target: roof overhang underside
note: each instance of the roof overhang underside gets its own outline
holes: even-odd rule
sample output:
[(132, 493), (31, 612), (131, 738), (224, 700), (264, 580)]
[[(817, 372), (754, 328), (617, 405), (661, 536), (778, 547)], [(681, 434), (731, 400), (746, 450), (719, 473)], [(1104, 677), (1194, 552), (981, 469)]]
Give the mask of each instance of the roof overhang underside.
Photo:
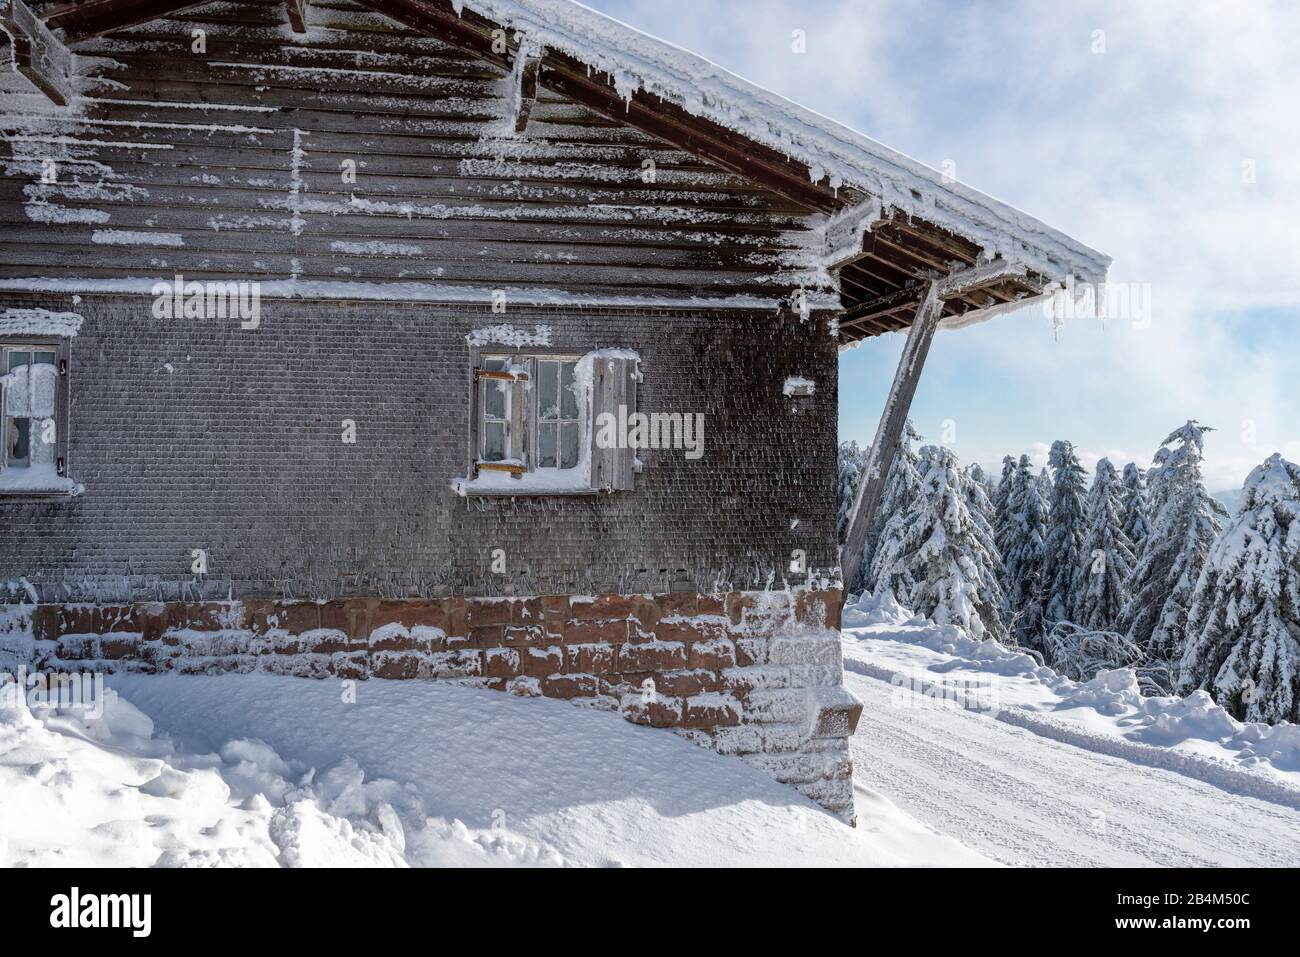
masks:
[[(842, 312), (838, 320), (841, 338), (852, 341), (909, 327), (931, 281), (997, 261), (1010, 268), (979, 273), (944, 300), (945, 324), (962, 326), (1041, 295), (1050, 283), (1104, 281), (1109, 259), (1038, 221), (848, 129), (751, 84), (702, 59), (567, 0), (355, 0), (359, 4), (509, 71), (525, 55), (537, 60), (537, 84), (603, 115), (630, 125), (759, 184), (807, 208), (824, 225), (809, 250), (810, 261), (838, 280)], [(68, 45), (207, 4), (185, 0), (82, 0), (60, 3), (32, 1), (30, 5), (55, 35)], [(287, 0), (288, 21), (298, 33), (308, 28), (310, 0)]]

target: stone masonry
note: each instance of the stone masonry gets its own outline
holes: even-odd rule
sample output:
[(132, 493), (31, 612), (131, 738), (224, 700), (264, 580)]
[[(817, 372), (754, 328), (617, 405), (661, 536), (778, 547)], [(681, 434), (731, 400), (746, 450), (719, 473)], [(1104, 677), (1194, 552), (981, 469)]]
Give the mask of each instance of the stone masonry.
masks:
[(739, 756), (851, 822), (854, 814), (848, 738), (863, 708), (842, 686), (838, 590), (796, 589), (770, 592), (691, 593), (414, 600), (342, 599), (319, 602), (242, 601), (30, 606), (32, 664), (40, 670), (164, 672), (198, 674), (259, 672), (325, 679), (442, 679), (521, 695), (559, 698), (617, 713), (637, 724), (670, 729), (723, 754)]

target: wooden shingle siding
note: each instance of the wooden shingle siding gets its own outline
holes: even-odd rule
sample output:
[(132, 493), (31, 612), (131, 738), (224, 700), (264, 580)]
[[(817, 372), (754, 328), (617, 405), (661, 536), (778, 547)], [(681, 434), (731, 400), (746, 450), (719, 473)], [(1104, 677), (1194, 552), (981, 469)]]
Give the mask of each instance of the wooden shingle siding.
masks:
[[(342, 3), (310, 6), (308, 34), (290, 34), (282, 2), (219, 3), (74, 45), (81, 63), (76, 111), (56, 109), (33, 93), (0, 93), (0, 279), (169, 277), (423, 282), (663, 297), (785, 296), (801, 282), (789, 267), (808, 225), (808, 211), (644, 135), (541, 92), (522, 136), (512, 135), (507, 77), (499, 70), (376, 15)], [(191, 30), (206, 30), (206, 54), (190, 53)], [(57, 183), (40, 182), (46, 159), (57, 164)], [(341, 164), (356, 163), (356, 183), (343, 182)], [(654, 161), (655, 182), (642, 183), (643, 162)]]

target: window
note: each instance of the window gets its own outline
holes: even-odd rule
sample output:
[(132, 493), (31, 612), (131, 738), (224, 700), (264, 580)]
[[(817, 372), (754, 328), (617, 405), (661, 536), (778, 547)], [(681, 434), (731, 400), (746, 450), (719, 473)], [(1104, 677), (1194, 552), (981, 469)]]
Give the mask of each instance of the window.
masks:
[(575, 470), (580, 466), (580, 432), (582, 428), (576, 372), (579, 356), (535, 356), (483, 354), (476, 372), (479, 406), (479, 439), (476, 465), (479, 471), (494, 471), (519, 476), (529, 473)]
[(66, 476), (66, 387), (68, 360), (65, 344), (55, 341), (2, 341), (0, 345), (0, 451), (0, 495), (25, 494), (74, 494), (81, 489)]
[(607, 406), (616, 414), (620, 402), (626, 408), (633, 404), (637, 361), (634, 354), (609, 350), (584, 355), (544, 351), (521, 353), (485, 348), (472, 352), (472, 373), (469, 478), (456, 481), (456, 490), (464, 494), (579, 494), (630, 488), (634, 449), (593, 449), (592, 424), (597, 414)]

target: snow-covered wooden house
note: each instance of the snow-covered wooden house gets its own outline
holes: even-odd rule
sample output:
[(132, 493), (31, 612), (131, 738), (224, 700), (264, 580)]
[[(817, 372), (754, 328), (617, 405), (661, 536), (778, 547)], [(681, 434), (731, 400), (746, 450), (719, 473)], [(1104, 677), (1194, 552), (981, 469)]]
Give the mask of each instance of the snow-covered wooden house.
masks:
[[(0, 87), (0, 344), (4, 442), (0, 471), (0, 580), (30, 617), (29, 654), (38, 666), (458, 679), (520, 694), (587, 699), (638, 722), (671, 728), (761, 765), (839, 813), (853, 813), (846, 739), (861, 707), (841, 688), (835, 491), (837, 352), (860, 338), (912, 328), (909, 356), (922, 359), (935, 323), (969, 323), (1040, 295), (1051, 282), (1103, 280), (1107, 258), (1020, 212), (690, 54), (565, 0), (85, 0), (73, 3), (0, 0), (4, 69)], [(897, 424), (915, 380), (902, 373), (881, 435)]]

